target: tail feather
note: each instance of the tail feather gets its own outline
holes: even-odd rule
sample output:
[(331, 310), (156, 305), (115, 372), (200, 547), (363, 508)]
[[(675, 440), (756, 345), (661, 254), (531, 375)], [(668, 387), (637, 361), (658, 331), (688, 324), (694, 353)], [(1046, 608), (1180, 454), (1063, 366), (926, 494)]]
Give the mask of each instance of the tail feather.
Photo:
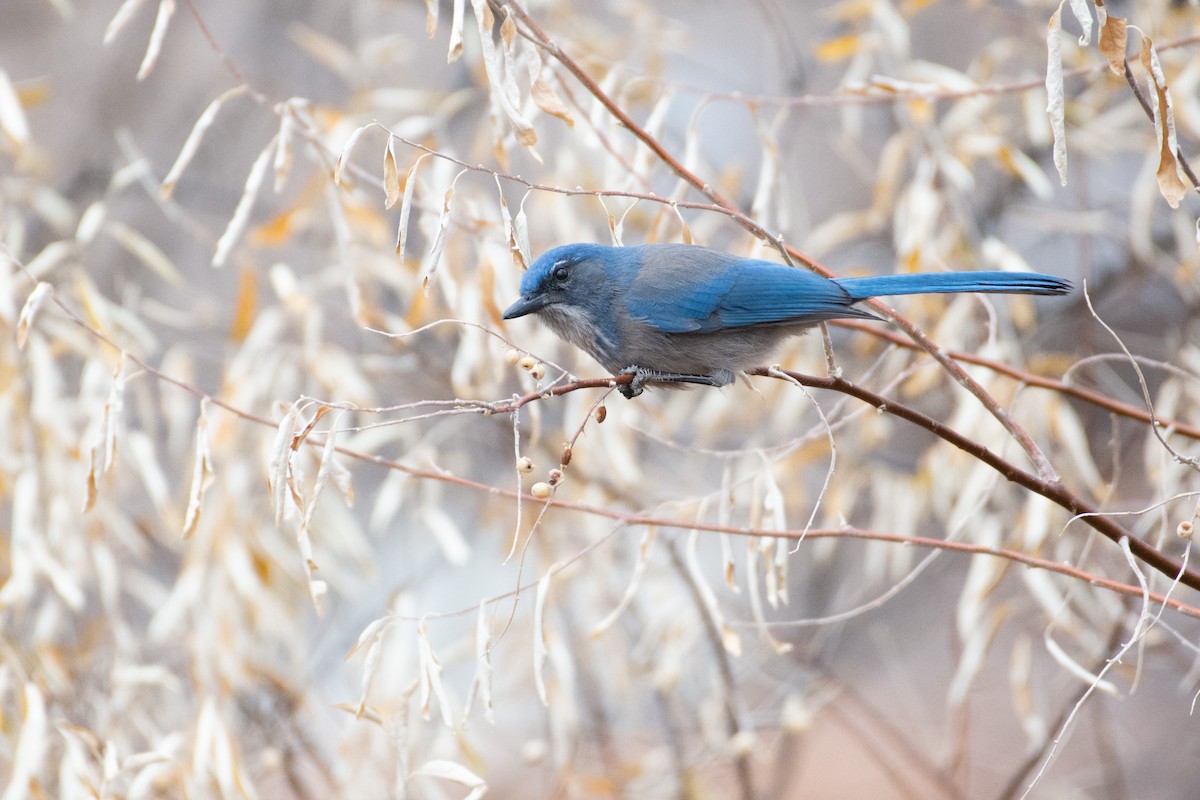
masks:
[(857, 278), (843, 278), (836, 281), (856, 301), (878, 296), (890, 296), (911, 294), (967, 292), (1029, 294), (1038, 295), (1060, 295), (1068, 293), (1072, 287), (1068, 281), (1052, 276), (1036, 273), (982, 271), (978, 272), (960, 272), (904, 274)]

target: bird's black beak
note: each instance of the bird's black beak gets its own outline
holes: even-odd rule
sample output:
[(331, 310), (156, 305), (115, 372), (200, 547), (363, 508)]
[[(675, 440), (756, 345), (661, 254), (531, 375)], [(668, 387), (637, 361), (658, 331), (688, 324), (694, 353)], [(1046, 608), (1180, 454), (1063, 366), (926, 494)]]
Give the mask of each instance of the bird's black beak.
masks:
[(547, 299), (544, 294), (528, 294), (523, 296), (511, 305), (503, 314), (503, 319), (512, 319), (527, 315), (539, 311), (548, 304)]

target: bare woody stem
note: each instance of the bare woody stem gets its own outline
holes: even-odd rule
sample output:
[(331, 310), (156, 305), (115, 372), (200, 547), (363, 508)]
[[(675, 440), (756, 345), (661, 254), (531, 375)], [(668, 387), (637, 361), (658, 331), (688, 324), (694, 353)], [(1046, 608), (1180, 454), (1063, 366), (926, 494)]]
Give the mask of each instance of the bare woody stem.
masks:
[[(689, 170), (673, 156), (647, 131), (633, 120), (576, 61), (567, 55), (542, 29), (516, 0), (491, 0), (493, 5), (500, 4), (525, 27), (531, 41), (551, 55), (614, 117), (678, 176), (715, 204), (726, 210), (732, 217), (753, 234), (785, 249), (788, 254), (827, 278), (836, 274), (797, 248), (783, 245), (781, 237), (772, 235), (708, 183)], [(988, 392), (911, 322), (879, 300), (870, 300), (869, 305), (895, 322), (921, 349), (929, 353), (956, 381), (973, 394), (1015, 439), (1045, 481), (1057, 481), (1058, 475), (1046, 456), (1028, 434)]]

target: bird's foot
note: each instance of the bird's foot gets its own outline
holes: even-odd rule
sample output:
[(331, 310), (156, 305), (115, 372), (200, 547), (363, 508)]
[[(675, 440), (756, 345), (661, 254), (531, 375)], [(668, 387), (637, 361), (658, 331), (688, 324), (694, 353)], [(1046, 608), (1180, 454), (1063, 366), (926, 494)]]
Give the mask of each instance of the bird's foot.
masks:
[(627, 383), (618, 384), (617, 389), (626, 399), (631, 399), (641, 394), (648, 382), (665, 383), (686, 383), (710, 386), (723, 386), (730, 380), (720, 380), (720, 376), (712, 375), (700, 375), (649, 370), (636, 366), (630, 366), (621, 371), (619, 375), (631, 375), (632, 379)]

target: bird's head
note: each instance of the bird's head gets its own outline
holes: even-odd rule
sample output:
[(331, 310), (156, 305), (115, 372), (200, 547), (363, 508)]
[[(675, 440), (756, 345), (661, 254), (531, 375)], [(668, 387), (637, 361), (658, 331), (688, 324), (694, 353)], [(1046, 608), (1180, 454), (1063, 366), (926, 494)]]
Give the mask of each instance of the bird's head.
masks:
[[(538, 314), (548, 321), (554, 316), (563, 315), (597, 317), (601, 314), (612, 293), (605, 291), (612, 277), (612, 269), (619, 259), (620, 248), (588, 243), (579, 243), (557, 247), (546, 252), (536, 259), (523, 276), (520, 285), (521, 297), (504, 312), (503, 319), (512, 319), (530, 314)], [(601, 324), (601, 320), (595, 317), (592, 324)]]
[(613, 247), (586, 243), (578, 243), (558, 247), (545, 252), (525, 272), (520, 285), (521, 297), (504, 312), (503, 319), (510, 319), (533, 314), (560, 337), (584, 350), (610, 369), (619, 369), (626, 365), (619, 363), (621, 317), (627, 313), (618, 299), (623, 287), (627, 287), (635, 275), (640, 264), (636, 248)]

